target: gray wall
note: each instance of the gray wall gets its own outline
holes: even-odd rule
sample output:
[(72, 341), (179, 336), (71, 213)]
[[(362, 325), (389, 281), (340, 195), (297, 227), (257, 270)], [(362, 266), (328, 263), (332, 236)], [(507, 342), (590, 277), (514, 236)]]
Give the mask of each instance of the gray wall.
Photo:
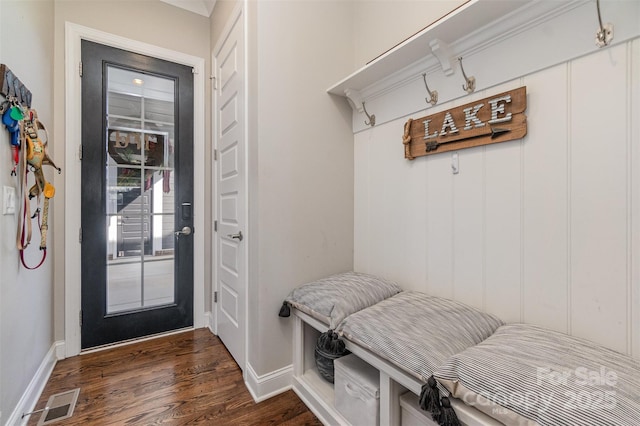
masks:
[(258, 210), (249, 220), (259, 235), (254, 248), (257, 258), (250, 259), (249, 293), (252, 297), (249, 322), (249, 362), (258, 376), (291, 364), (291, 321), (283, 320), (276, 315), (284, 297), (297, 285), (330, 274), (350, 270), (353, 266), (353, 140), (350, 127), (351, 111), (344, 99), (337, 99), (327, 94), (326, 89), (349, 72), (353, 63), (352, 34), (353, 2), (311, 1), (302, 2), (268, 1), (258, 2), (255, 11), (256, 24), (249, 30), (255, 32), (254, 62), (249, 70), (252, 89), (249, 99), (255, 102), (256, 111), (250, 119), (249, 149), (257, 163), (256, 175), (250, 177)]
[[(0, 215), (0, 420), (0, 424), (5, 424), (52, 345), (53, 339), (53, 267), (57, 253), (49, 251), (45, 264), (37, 270), (29, 271), (21, 266), (16, 244), (17, 215)], [(10, 1), (2, 0), (0, 6), (0, 62), (6, 64), (33, 93), (33, 106), (49, 130), (53, 127), (53, 75), (52, 71), (53, 53), (53, 24), (54, 4), (52, 0), (42, 1)], [(19, 186), (16, 178), (9, 175), (12, 159), (9, 144), (9, 134), (2, 124), (0, 134), (0, 186)], [(38, 248), (40, 237), (36, 230), (32, 239), (33, 243), (26, 252), (27, 263), (34, 266), (40, 261), (41, 253)], [(49, 245), (60, 233), (51, 227), (48, 236)], [(46, 170), (47, 180), (53, 179), (52, 170)], [(63, 201), (57, 196), (51, 201), (55, 205)]]

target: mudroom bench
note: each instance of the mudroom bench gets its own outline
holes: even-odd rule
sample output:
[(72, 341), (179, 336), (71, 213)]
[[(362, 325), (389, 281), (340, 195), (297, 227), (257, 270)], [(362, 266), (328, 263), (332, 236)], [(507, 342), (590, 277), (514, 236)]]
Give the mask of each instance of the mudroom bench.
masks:
[[(316, 342), (321, 333), (327, 330), (326, 324), (293, 307), (291, 313), (294, 321), (293, 344), (294, 349), (293, 368), (293, 390), (325, 425), (351, 425), (349, 421), (342, 416), (335, 406), (335, 392), (334, 385), (325, 380), (317, 370), (314, 355)], [(369, 351), (347, 340), (345, 344), (350, 352), (379, 371), (379, 417), (381, 425), (401, 425), (401, 412), (400, 397), (408, 391), (416, 395), (420, 394), (423, 383), (416, 378)], [(472, 407), (466, 405), (456, 399), (451, 399), (451, 403), (459, 419), (463, 424), (471, 426), (498, 426), (502, 424)], [(438, 425), (429, 419), (427, 424)]]
[[(459, 302), (414, 291), (403, 291), (393, 282), (369, 275), (352, 272), (336, 275), (300, 286), (287, 296), (279, 315), (293, 319), (293, 390), (324, 424), (364, 426), (387, 425), (457, 425), (456, 418), (463, 425), (494, 426), (504, 424), (537, 425), (571, 424), (584, 426), (616, 424), (640, 424), (640, 406), (637, 396), (640, 391), (640, 361), (629, 356), (584, 339), (531, 324), (517, 323), (506, 324), (495, 316)], [(325, 354), (335, 356), (332, 369)], [(419, 394), (423, 409), (418, 408), (416, 400)], [(588, 403), (578, 397), (587, 396)], [(432, 413), (439, 423), (432, 421)]]

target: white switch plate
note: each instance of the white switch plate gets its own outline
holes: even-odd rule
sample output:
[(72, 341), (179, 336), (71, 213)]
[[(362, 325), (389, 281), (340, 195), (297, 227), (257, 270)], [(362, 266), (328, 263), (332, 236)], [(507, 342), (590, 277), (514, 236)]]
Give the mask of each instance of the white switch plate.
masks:
[(3, 186), (3, 214), (6, 215), (15, 214), (16, 196), (16, 192), (14, 187), (8, 186)]

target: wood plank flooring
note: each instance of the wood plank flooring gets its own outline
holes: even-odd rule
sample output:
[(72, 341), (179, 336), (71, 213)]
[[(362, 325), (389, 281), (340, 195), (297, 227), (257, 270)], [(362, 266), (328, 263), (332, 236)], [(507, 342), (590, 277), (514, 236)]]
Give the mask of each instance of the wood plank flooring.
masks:
[[(322, 425), (293, 392), (288, 391), (256, 405), (244, 384), (241, 371), (220, 340), (207, 329), (200, 329), (103, 351), (69, 358), (58, 362), (36, 408), (44, 407), (48, 398), (52, 394), (80, 388), (79, 398), (72, 418), (59, 421), (56, 425), (301, 425)], [(34, 414), (27, 425), (35, 426), (41, 414)]]

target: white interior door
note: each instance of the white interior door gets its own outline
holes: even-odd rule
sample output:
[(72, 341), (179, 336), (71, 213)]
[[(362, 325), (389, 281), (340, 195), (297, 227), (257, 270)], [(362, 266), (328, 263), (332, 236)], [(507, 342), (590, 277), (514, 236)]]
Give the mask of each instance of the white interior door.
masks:
[(214, 51), (215, 83), (215, 127), (217, 158), (215, 175), (216, 193), (216, 215), (218, 226), (216, 236), (216, 280), (217, 302), (215, 306), (218, 335), (241, 368), (245, 367), (246, 301), (247, 274), (246, 261), (246, 209), (245, 104), (245, 80), (243, 11), (239, 10), (232, 18), (218, 46)]

